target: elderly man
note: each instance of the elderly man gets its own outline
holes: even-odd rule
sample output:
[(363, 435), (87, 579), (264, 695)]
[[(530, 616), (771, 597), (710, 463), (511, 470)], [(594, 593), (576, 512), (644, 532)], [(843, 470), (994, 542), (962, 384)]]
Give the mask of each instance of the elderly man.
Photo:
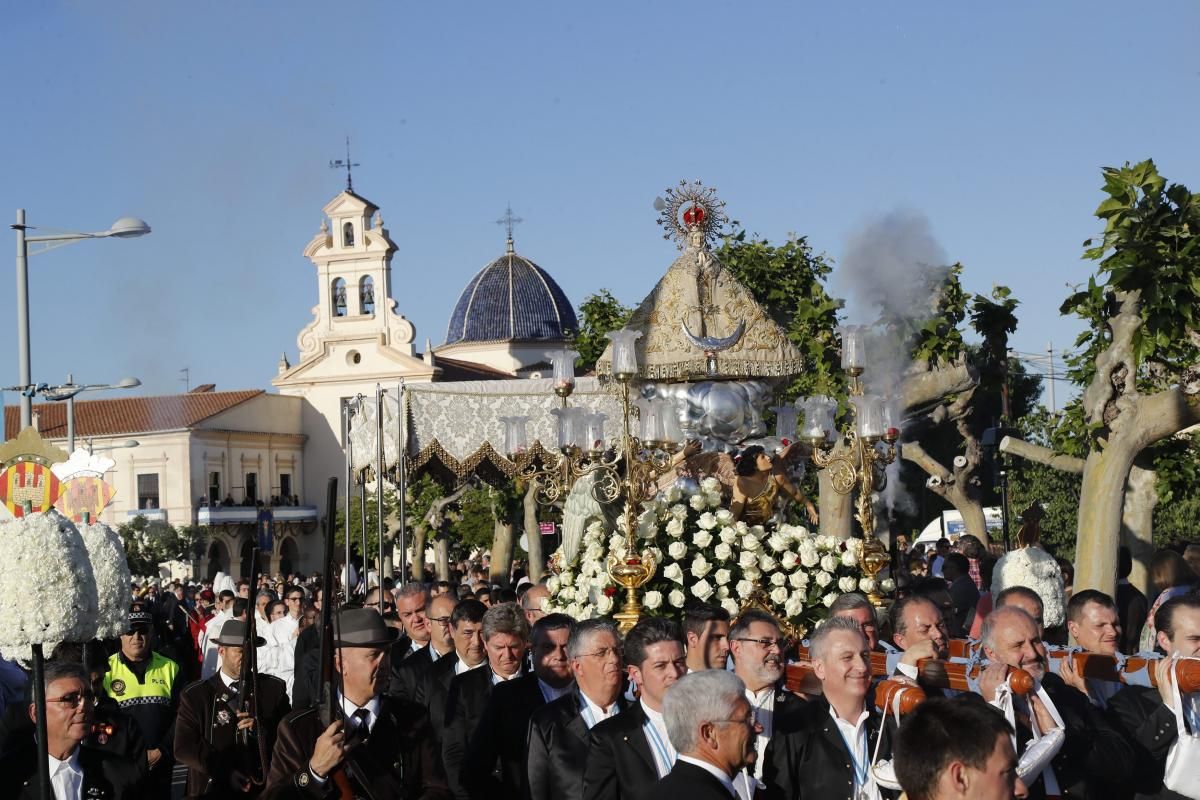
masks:
[[(763, 788), (763, 770), (777, 719), (795, 711), (804, 702), (781, 686), (785, 666), (783, 653), (786, 647), (776, 618), (765, 612), (751, 609), (743, 613), (730, 630), (729, 639), (735, 673), (746, 686), (746, 697), (759, 724), (756, 746), (761, 758), (757, 759), (752, 771), (748, 770), (738, 775), (734, 782), (741, 800), (753, 800), (756, 792)], [(847, 620), (847, 624), (858, 626), (855, 620)]]
[(550, 593), (548, 587), (544, 584), (540, 583), (532, 586), (522, 595), (520, 602), (528, 623), (532, 627), (540, 619), (546, 615), (542, 607), (543, 602), (549, 598)]
[(877, 752), (881, 758), (890, 758), (894, 732), (890, 722), (883, 722), (866, 699), (871, 683), (870, 653), (866, 638), (855, 621), (844, 618), (832, 618), (822, 624), (810, 638), (809, 651), (815, 675), (822, 685), (822, 697), (806, 703), (796, 711), (777, 719), (777, 731), (766, 754), (767, 763), (763, 775), (768, 797), (790, 800), (801, 798), (832, 798), (870, 796), (875, 787), (871, 772), (872, 757)]
[(736, 796), (733, 784), (734, 777), (752, 767), (757, 758), (755, 740), (759, 725), (745, 696), (746, 686), (734, 675), (724, 670), (710, 669), (686, 674), (666, 692), (663, 705), (664, 720), (671, 745), (678, 755), (670, 773), (645, 790), (645, 797), (696, 800), (728, 800)]
[(856, 592), (848, 592), (837, 597), (829, 609), (829, 617), (846, 617), (857, 621), (868, 641), (869, 649), (873, 651), (885, 651), (885, 646), (879, 641), (878, 630), (878, 618), (874, 607), (866, 597)]
[(326, 719), (327, 705), (291, 712), (280, 725), (265, 794), (273, 798), (316, 798), (336, 795), (335, 785), (345, 779), (351, 793), (376, 799), (447, 800), (448, 790), (437, 764), (427, 713), (418, 704), (382, 695), (389, 676), (389, 651), (397, 636), (377, 612), (362, 608), (340, 611), (335, 625), (334, 668), (340, 677), (340, 689), (336, 693), (334, 718)]
[(696, 604), (685, 609), (683, 623), (689, 673), (709, 669), (725, 669), (729, 651), (729, 639), (730, 617), (729, 612), (720, 606), (709, 604)]
[[(469, 744), (479, 724), (495, 685), (520, 678), (529, 631), (528, 625), (518, 605), (511, 603), (491, 607), (483, 614), (477, 635), (481, 637), (487, 664), (481, 659), (477, 669), (459, 662), (466, 670), (452, 678), (445, 694), (442, 739), (442, 756), (450, 788), (456, 798), (466, 800), (468, 793), (462, 781), (462, 769)], [(439, 702), (435, 690), (430, 692), (434, 702)]]
[(931, 699), (921, 705), (905, 719), (899, 730), (894, 763), (899, 781), (909, 800), (1008, 800), (1027, 797), (1027, 789), (1017, 776), (1017, 758), (1012, 742), (1013, 729), (999, 713), (972, 693), (953, 699)]
[[(93, 747), (92, 728), (95, 697), (83, 668), (73, 663), (53, 661), (45, 664), (47, 748), (39, 757), (48, 760), (52, 793), (57, 800), (87, 800), (93, 797), (102, 797), (108, 800), (127, 800), (146, 796), (143, 771), (134, 763), (102, 747)], [(39, 755), (33, 731), (10, 737), (0, 758), (0, 797), (16, 800), (35, 800), (41, 797), (37, 781)], [(36, 724), (36, 706), (30, 702), (27, 712), (30, 720)]]
[[(175, 758), (188, 767), (187, 797), (257, 797), (260, 791), (252, 783), (256, 765), (266, 776), (279, 724), (290, 711), (286, 686), (282, 680), (268, 675), (257, 675), (254, 715), (242, 710), (243, 688), (240, 684), (246, 623), (238, 620), (228, 620), (215, 640), (220, 651), (222, 667), (217, 675), (191, 684), (182, 692), (176, 726)], [(269, 762), (260, 764), (258, 737), (263, 737), (262, 743)], [(251, 732), (248, 744), (239, 743), (237, 735), (242, 729)]]
[[(1066, 685), (1060, 677), (1047, 671), (1047, 653), (1036, 622), (1024, 611), (1013, 605), (993, 610), (982, 627), (984, 652), (991, 664), (980, 676), (980, 694), (990, 702), (998, 702), (997, 688), (1004, 684), (1009, 670), (1019, 668), (1029, 672), (1038, 683), (1036, 692), (1027, 699), (1012, 695), (1017, 731), (1017, 752), (1023, 757), (1017, 772), (1029, 789), (1032, 799), (1055, 795), (1098, 798), (1113, 796), (1128, 778), (1133, 766), (1133, 754), (1128, 744), (1084, 694)], [(1048, 736), (1049, 745), (1040, 741)]]
[(174, 760), (172, 754), (176, 713), (182, 685), (178, 667), (173, 661), (152, 650), (153, 615), (143, 606), (134, 603), (128, 618), (129, 630), (120, 636), (120, 650), (109, 658), (108, 671), (104, 679), (104, 691), (137, 726), (145, 743), (152, 790), (165, 792), (169, 789)]
[(430, 625), (425, 615), (428, 594), (423, 584), (415, 581), (402, 585), (395, 593), (395, 605), (399, 620), (403, 626), (404, 633), (392, 654), (392, 660), (402, 660), (417, 652), (429, 643), (431, 635)]
[(443, 657), (455, 653), (455, 644), (452, 617), (457, 601), (455, 597), (447, 594), (428, 597), (424, 615), (430, 627), (430, 643), (401, 662), (392, 664), (389, 693), (421, 703), (425, 703), (424, 684), (433, 666)]
[(916, 682), (919, 672), (917, 664), (922, 659), (947, 659), (949, 638), (941, 610), (932, 600), (920, 595), (909, 595), (895, 602), (889, 612), (890, 624), (893, 631), (895, 646), (904, 653), (896, 669), (897, 674)]
[(626, 706), (622, 691), (623, 675), (620, 637), (612, 623), (602, 619), (591, 619), (578, 623), (570, 634), (567, 650), (575, 680), (575, 690), (538, 709), (530, 718), (528, 738), (528, 800), (558, 800), (562, 798), (581, 798), (584, 768), (589, 754), (588, 732), (599, 723), (620, 713)]
[(665, 694), (687, 671), (683, 640), (675, 623), (660, 617), (648, 617), (638, 622), (626, 636), (624, 646), (628, 678), (640, 691), (640, 698), (624, 713), (596, 725), (590, 732), (590, 752), (584, 772), (583, 800), (627, 800), (672, 771), (677, 755), (668, 736), (662, 710)]
[[(1173, 673), (1170, 657), (1160, 660), (1156, 666), (1157, 688), (1128, 685), (1110, 699), (1108, 707), (1110, 715), (1133, 748), (1137, 765), (1133, 773), (1138, 800), (1178, 798), (1182, 797), (1162, 786), (1166, 760), (1177, 739), (1178, 729), (1174, 714), (1175, 696), (1172, 689)], [(1195, 595), (1183, 595), (1167, 600), (1155, 613), (1156, 643), (1170, 656), (1200, 658), (1200, 598)], [(1184, 717), (1193, 733), (1200, 731), (1200, 694), (1182, 695)], [(1191, 764), (1186, 767), (1193, 771), (1200, 771), (1200, 764)]]
[(493, 691), (482, 719), (470, 741), (464, 775), (464, 782), (471, 797), (492, 800), (517, 800), (522, 797), (527, 779), (527, 735), (530, 717), (538, 709), (570, 692), (574, 685), (574, 677), (566, 649), (576, 621), (560, 612), (543, 616), (532, 628), (532, 672), (517, 679), (498, 684)]

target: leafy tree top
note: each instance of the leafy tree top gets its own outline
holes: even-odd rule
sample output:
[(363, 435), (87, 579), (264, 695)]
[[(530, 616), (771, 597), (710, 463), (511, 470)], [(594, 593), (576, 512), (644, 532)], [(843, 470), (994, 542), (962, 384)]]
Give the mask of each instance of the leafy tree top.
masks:
[(577, 367), (584, 372), (592, 371), (609, 342), (604, 333), (622, 328), (634, 310), (623, 305), (606, 289), (601, 289), (599, 292), (589, 295), (579, 307), (578, 320), (579, 329), (573, 332), (571, 347), (581, 354), (577, 362)]

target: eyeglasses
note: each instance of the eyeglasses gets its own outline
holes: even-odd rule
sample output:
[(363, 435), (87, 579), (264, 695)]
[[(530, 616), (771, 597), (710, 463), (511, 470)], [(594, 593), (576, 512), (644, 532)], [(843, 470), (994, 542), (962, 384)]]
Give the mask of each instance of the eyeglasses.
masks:
[(777, 638), (779, 639), (765, 638), (758, 639), (750, 638), (738, 638), (733, 641), (753, 643), (758, 645), (767, 651), (777, 647), (781, 651), (787, 648), (789, 641), (787, 638)]
[(443, 617), (428, 617), (429, 620), (443, 626), (447, 626), (450, 624), (451, 616), (445, 616)]
[(288, 601), (301, 601), (304, 597), (301, 595), (295, 595), (293, 596), (289, 596), (285, 598)]
[(716, 724), (740, 724), (752, 728), (756, 728), (760, 725), (753, 713), (745, 717), (725, 719), (715, 720), (710, 721)]
[(583, 653), (579, 655), (582, 657), (595, 657), (604, 660), (614, 655), (620, 658), (621, 654), (620, 648), (606, 647), (590, 653)]
[(73, 708), (78, 708), (85, 702), (95, 702), (95, 694), (89, 690), (82, 692), (74, 692), (63, 695), (57, 698), (47, 698), (46, 702), (58, 703)]

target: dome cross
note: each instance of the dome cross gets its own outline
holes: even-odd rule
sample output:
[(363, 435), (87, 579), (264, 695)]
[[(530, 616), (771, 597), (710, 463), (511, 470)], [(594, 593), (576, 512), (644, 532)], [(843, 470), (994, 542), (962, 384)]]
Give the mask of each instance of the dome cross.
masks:
[(510, 203), (503, 218), (496, 220), (496, 224), (505, 226), (507, 237), (506, 241), (508, 253), (513, 253), (514, 249), (513, 230), (516, 225), (522, 223), (523, 219), (515, 216)]

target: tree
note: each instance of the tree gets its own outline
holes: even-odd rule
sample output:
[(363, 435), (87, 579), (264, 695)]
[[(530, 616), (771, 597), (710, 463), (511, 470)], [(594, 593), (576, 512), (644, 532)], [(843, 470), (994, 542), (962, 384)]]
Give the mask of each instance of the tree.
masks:
[(158, 575), (158, 564), (169, 561), (190, 561), (200, 556), (203, 545), (203, 529), (196, 526), (189, 526), (179, 529), (162, 520), (148, 520), (142, 516), (137, 516), (118, 527), (118, 533), (124, 544), (128, 563), (132, 574), (144, 576)]
[[(369, 491), (364, 494), (360, 493), (352, 494), (350, 500), (350, 544), (352, 552), (363, 558), (363, 564), (368, 565), (373, 561), (378, 560), (379, 552), (377, 503), (375, 493)], [(398, 511), (395, 492), (392, 486), (385, 481), (385, 489), (383, 497), (384, 541), (385, 547), (391, 546), (398, 532), (398, 527), (387, 523), (394, 518)], [(340, 546), (345, 547), (346, 525), (345, 507), (337, 511), (336, 541)], [(366, 529), (366, 553), (362, 553), (363, 545), (364, 509)]]
[(585, 373), (594, 370), (597, 361), (603, 353), (609, 342), (605, 336), (607, 332), (619, 329), (625, 325), (634, 310), (623, 305), (606, 288), (587, 297), (579, 308), (578, 320), (580, 328), (572, 334), (571, 345), (580, 355), (576, 366)]

